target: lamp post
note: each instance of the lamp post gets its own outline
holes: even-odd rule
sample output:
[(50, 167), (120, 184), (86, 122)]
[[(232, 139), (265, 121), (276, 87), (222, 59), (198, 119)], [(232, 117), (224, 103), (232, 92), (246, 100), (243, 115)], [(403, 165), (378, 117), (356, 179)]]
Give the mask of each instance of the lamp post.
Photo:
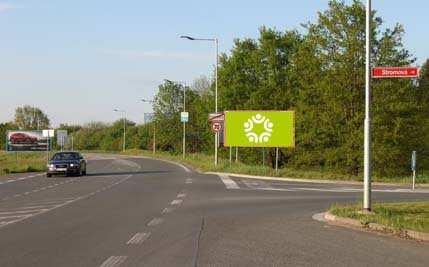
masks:
[[(153, 125), (153, 143), (152, 145), (153, 155), (155, 155), (156, 149), (156, 126), (154, 121), (152, 121)], [(154, 102), (154, 100), (141, 99), (142, 102), (149, 103), (153, 104)]]
[(123, 151), (125, 151), (126, 147), (126, 111), (124, 110), (118, 109), (114, 109), (114, 112), (118, 112), (123, 113), (123, 130), (124, 128), (123, 135)]
[(370, 110), (371, 102), (371, 37), (371, 0), (367, 0), (366, 7), (366, 55), (365, 78), (365, 110), (364, 133), (364, 187), (363, 206), (363, 210), (367, 212), (371, 212), (371, 108)]
[[(187, 122), (183, 121), (183, 129), (182, 148), (182, 156), (183, 160), (185, 158), (186, 148), (186, 123)], [(183, 88), (183, 112), (186, 112), (186, 83), (184, 82), (176, 81), (176, 84), (177, 83), (181, 84)], [(164, 80), (170, 83), (175, 83), (175, 82), (167, 79)]]
[[(215, 64), (215, 112), (217, 115), (218, 111), (218, 61), (219, 57), (218, 55), (219, 51), (218, 46), (219, 46), (219, 42), (217, 38), (196, 38), (189, 36), (185, 35), (181, 35), (180, 38), (186, 39), (192, 41), (205, 41), (214, 42), (215, 46), (215, 57), (216, 55)], [(215, 133), (215, 157), (214, 162), (215, 166), (217, 165), (218, 161), (218, 153), (219, 137), (219, 133)]]

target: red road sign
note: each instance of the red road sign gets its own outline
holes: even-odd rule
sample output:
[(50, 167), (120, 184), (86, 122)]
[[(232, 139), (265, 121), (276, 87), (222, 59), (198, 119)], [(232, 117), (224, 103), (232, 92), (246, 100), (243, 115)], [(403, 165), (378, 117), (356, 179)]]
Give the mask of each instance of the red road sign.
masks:
[(212, 124), (212, 128), (213, 132), (217, 133), (221, 132), (222, 128), (222, 123), (217, 121), (213, 121)]
[(419, 76), (419, 72), (418, 68), (414, 67), (374, 67), (372, 70), (372, 77), (375, 78), (399, 78), (403, 77), (408, 78), (414, 78)]

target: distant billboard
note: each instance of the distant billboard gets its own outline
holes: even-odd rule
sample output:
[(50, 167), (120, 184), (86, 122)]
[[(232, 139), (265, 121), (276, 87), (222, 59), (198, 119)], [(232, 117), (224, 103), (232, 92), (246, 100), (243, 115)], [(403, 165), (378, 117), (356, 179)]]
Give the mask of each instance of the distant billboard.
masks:
[(294, 124), (295, 116), (293, 111), (225, 111), (225, 117), (224, 136), (225, 140), (224, 145), (228, 147), (230, 146), (237, 147), (295, 147), (295, 126)]
[(48, 138), (44, 137), (42, 131), (21, 131), (18, 130), (14, 131), (7, 131), (6, 150), (9, 151), (44, 151), (48, 149)]

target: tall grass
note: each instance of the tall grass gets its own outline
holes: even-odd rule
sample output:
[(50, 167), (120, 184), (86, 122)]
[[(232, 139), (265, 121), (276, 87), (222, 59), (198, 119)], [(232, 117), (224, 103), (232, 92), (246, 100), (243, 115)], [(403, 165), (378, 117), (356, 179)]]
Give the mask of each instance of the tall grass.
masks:
[(11, 173), (30, 172), (46, 171), (46, 152), (8, 152), (0, 151), (0, 175)]

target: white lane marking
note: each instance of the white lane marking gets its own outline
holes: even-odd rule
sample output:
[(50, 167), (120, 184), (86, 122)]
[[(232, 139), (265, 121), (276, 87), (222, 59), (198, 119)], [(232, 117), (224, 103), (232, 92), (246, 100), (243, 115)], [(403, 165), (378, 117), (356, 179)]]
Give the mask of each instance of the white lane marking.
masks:
[(192, 179), (191, 178), (187, 178), (185, 182), (187, 184), (192, 184)]
[(21, 214), (36, 213), (47, 210), (48, 209), (34, 209), (30, 210), (24, 210), (10, 211), (0, 212), (0, 215), (15, 214)]
[(231, 178), (230, 179), (228, 175), (222, 174), (217, 175), (220, 177), (222, 181), (225, 185), (227, 189), (240, 189), (240, 188), (235, 181), (234, 182)]
[(21, 218), (30, 216), (32, 215), (28, 215), (28, 214), (26, 215), (18, 215), (2, 216), (1, 215), (0, 220), (8, 219), (13, 218)]
[(162, 214), (165, 214), (170, 212), (174, 209), (171, 207), (167, 207), (163, 209)]
[(100, 267), (113, 267), (120, 266), (127, 258), (127, 256), (111, 256), (100, 265)]
[(172, 205), (179, 205), (184, 201), (181, 199), (176, 199), (172, 201), (171, 204)]
[(155, 217), (157, 218), (153, 218), (147, 225), (148, 226), (155, 226), (160, 224), (164, 221), (163, 220), (162, 218)]
[(271, 190), (275, 189), (267, 183), (263, 181), (257, 181), (241, 180), (247, 187), (255, 189), (267, 190)]
[[(84, 199), (88, 198), (96, 194), (94, 192), (87, 194), (64, 202), (60, 204), (56, 205), (44, 210), (37, 213), (31, 214), (31, 216), (24, 217), (17, 220), (12, 221), (1, 224), (0, 223), (0, 228), (12, 223), (19, 222), (32, 217), (49, 212), (50, 211), (60, 208), (65, 206), (83, 199)], [(130, 174), (116, 183), (115, 183), (107, 187), (110, 188), (116, 185), (120, 184), (124, 182), (133, 176), (133, 174)], [(41, 208), (49, 206), (42, 206), (38, 205), (40, 206), (31, 206), (15, 208), (16, 209)]]
[(9, 179), (2, 182), (0, 182), (0, 185), (3, 184), (15, 182), (21, 181), (37, 177), (44, 175), (43, 173), (41, 174), (32, 175), (21, 177), (14, 179), (9, 178)]
[(150, 233), (136, 233), (126, 244), (130, 245), (131, 244), (136, 245), (141, 244), (150, 237)]
[(179, 193), (177, 196), (177, 198), (185, 198), (186, 197), (186, 193)]

